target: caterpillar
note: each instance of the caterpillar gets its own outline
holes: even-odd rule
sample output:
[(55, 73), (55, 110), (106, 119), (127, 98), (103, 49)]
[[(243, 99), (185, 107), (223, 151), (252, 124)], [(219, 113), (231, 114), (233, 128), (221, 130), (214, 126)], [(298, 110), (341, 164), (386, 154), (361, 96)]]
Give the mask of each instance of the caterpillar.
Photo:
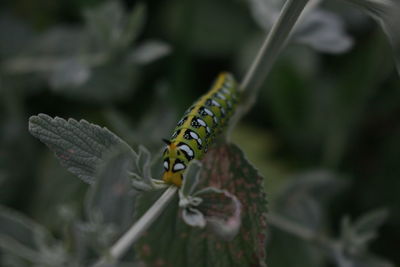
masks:
[(207, 151), (210, 145), (212, 145), (215, 139), (223, 130), (234, 111), (239, 97), (236, 81), (230, 73), (224, 72), (219, 75), (208, 93), (204, 95), (196, 102), (186, 110), (181, 120), (179, 120), (170, 140), (163, 139), (167, 145), (163, 154), (163, 163), (164, 171), (162, 180), (165, 182), (180, 187), (183, 179), (183, 174), (188, 165), (191, 160), (196, 159), (200, 160)]

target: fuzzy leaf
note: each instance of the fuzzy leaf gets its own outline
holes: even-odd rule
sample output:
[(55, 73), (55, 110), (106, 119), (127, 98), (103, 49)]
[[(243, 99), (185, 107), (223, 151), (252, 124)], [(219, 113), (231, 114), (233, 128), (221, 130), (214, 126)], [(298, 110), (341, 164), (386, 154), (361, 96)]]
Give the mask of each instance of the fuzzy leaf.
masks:
[(132, 156), (136, 155), (125, 142), (107, 129), (90, 123), (84, 120), (78, 121), (71, 119), (67, 121), (58, 117), (53, 118), (45, 114), (41, 114), (29, 118), (29, 131), (44, 143), (55, 153), (61, 164), (67, 168), (72, 173), (76, 175), (84, 181), (92, 184), (95, 180), (96, 169), (102, 161), (103, 154), (107, 151), (118, 148), (127, 151)]
[(382, 209), (380, 210), (372, 211), (362, 216), (353, 223), (352, 224), (347, 216), (342, 220), (341, 231), (341, 238), (338, 243), (338, 246), (333, 246), (332, 254), (338, 266), (375, 267), (393, 267), (394, 265), (388, 261), (375, 256), (368, 251), (368, 246), (371, 240), (376, 237), (378, 227), (380, 227), (386, 219), (388, 215), (387, 210)]
[[(238, 198), (242, 205), (242, 226), (234, 239), (230, 241), (222, 240), (214, 234), (209, 227), (202, 229), (189, 226), (181, 219), (182, 215), (178, 205), (178, 197), (176, 196), (157, 221), (142, 238), (136, 246), (141, 260), (145, 261), (147, 266), (190, 266), (194, 267), (201, 266), (265, 266), (266, 210), (266, 202), (263, 187), (263, 179), (258, 172), (246, 159), (242, 151), (234, 145), (222, 145), (211, 149), (202, 160), (203, 166), (200, 181), (199, 188), (215, 187), (219, 190), (225, 190)], [(141, 196), (138, 200), (138, 211), (137, 216), (141, 215), (160, 194), (151, 192)], [(204, 193), (202, 201), (211, 201), (216, 199), (207, 198)], [(202, 210), (202, 214), (209, 215), (206, 210)], [(208, 209), (209, 213), (214, 209)]]
[(134, 165), (134, 170), (129, 173), (131, 179), (131, 183), (134, 188), (139, 191), (150, 191), (167, 187), (168, 185), (163, 182), (164, 181), (157, 179), (153, 179), (151, 171), (152, 165), (150, 152), (143, 146), (139, 146), (139, 152), (136, 161)]
[(90, 189), (86, 203), (86, 211), (90, 219), (92, 220), (100, 215), (102, 223), (111, 224), (122, 231), (128, 227), (132, 222), (135, 194), (130, 185), (129, 177), (129, 173), (133, 168), (135, 157), (134, 159), (128, 151), (112, 151), (105, 156), (96, 173), (96, 183)]
[[(321, 8), (313, 8), (321, 1), (313, 0), (314, 3), (309, 4), (310, 8), (306, 8), (304, 15), (298, 23), (293, 33), (293, 40), (296, 42), (308, 45), (319, 51), (327, 53), (342, 53), (347, 51), (352, 47), (353, 41), (352, 39), (345, 31), (344, 23), (340, 17), (333, 13)], [(284, 1), (280, 0), (275, 1), (257, 0), (248, 0), (249, 2), (254, 19), (264, 31), (269, 31), (274, 23), (278, 18)]]
[(181, 190), (179, 192), (180, 197), (179, 206), (183, 208), (182, 215), (182, 219), (189, 225), (202, 228), (207, 225), (216, 235), (226, 240), (232, 240), (240, 228), (241, 220), (241, 206), (239, 201), (236, 197), (225, 190), (221, 190), (213, 187), (208, 187), (204, 189), (196, 191), (196, 188), (199, 184), (201, 169), (201, 163), (197, 161), (192, 161), (187, 170), (185, 176)]
[(396, 0), (346, 0), (349, 2), (354, 4), (360, 8), (368, 14), (378, 22), (387, 36), (394, 50), (394, 55), (396, 63), (398, 73), (400, 74), (400, 13), (400, 1)]
[(388, 210), (377, 210), (364, 215), (357, 220), (352, 224), (350, 222), (348, 218), (346, 218), (342, 221), (341, 238), (344, 245), (344, 248), (349, 255), (354, 255), (359, 254), (366, 250), (369, 242), (377, 236), (377, 229), (383, 224), (386, 219), (388, 215)]
[(123, 31), (122, 38), (122, 45), (128, 46), (129, 45), (134, 42), (144, 26), (146, 9), (145, 5), (142, 4), (144, 3), (138, 3), (132, 11), (127, 16)]
[(119, 2), (115, 1), (107, 1), (102, 4), (90, 9), (86, 10), (84, 13), (86, 24), (90, 34), (96, 39), (96, 44), (107, 50), (111, 48), (120, 40), (122, 32), (121, 31), (121, 25), (124, 19), (124, 13), (123, 8)]
[(347, 51), (353, 46), (353, 40), (345, 31), (345, 26), (341, 18), (334, 13), (321, 9), (316, 9), (313, 11), (306, 15), (293, 36), (296, 42), (303, 43), (310, 46), (318, 51), (329, 53), (342, 53)]
[(8, 254), (14, 255), (34, 263), (38, 264), (38, 266), (60, 266), (67, 260), (67, 254), (63, 247), (52, 237), (48, 231), (38, 224), (23, 215), (4, 207), (0, 206), (0, 249), (4, 252)]
[(86, 10), (85, 15), (86, 23), (90, 33), (95, 37), (99, 46), (106, 50), (120, 48), (126, 48), (134, 41), (142, 29), (145, 18), (145, 7), (143, 4), (139, 4), (134, 8), (130, 14), (126, 14), (120, 2), (116, 1), (106, 1), (106, 2), (94, 8)]
[(147, 64), (152, 62), (169, 54), (171, 50), (170, 46), (163, 42), (159, 41), (151, 40), (152, 41), (147, 41), (143, 43), (136, 47), (130, 56), (130, 60), (131, 60), (136, 63), (141, 64)]
[(207, 225), (214, 234), (225, 240), (231, 240), (235, 237), (239, 230), (241, 225), (241, 205), (237, 197), (225, 190), (221, 190), (213, 187), (209, 187), (195, 193), (195, 197), (202, 199), (201, 203), (198, 206), (198, 210), (204, 215)]
[(75, 58), (71, 58), (64, 61), (58, 65), (56, 67), (53, 71), (49, 78), (49, 82), (51, 87), (56, 90), (62, 88), (66, 88), (71, 87), (73, 88), (78, 87), (87, 82), (91, 75), (91, 71), (89, 67), (82, 62)]
[(296, 174), (287, 185), (282, 190), (276, 204), (276, 211), (281, 214), (314, 231), (318, 231), (322, 230), (323, 224), (323, 219), (325, 215), (324, 211), (326, 210), (325, 206), (336, 194), (344, 189), (347, 183), (341, 179), (334, 173), (324, 170), (314, 170)]

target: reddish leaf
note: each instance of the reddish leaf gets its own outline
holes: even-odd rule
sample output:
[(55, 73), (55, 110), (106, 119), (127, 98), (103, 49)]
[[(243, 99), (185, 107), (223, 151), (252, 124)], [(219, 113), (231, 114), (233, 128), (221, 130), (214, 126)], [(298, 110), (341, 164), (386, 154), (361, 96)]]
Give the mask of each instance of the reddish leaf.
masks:
[[(204, 266), (265, 266), (266, 210), (266, 200), (263, 185), (263, 179), (258, 172), (247, 160), (240, 149), (234, 145), (221, 145), (210, 150), (204, 159), (199, 188), (214, 187), (225, 190), (238, 198), (242, 206), (242, 223), (238, 234), (232, 241), (223, 241), (206, 228), (204, 229), (191, 227), (184, 223), (181, 217), (181, 211), (178, 206), (178, 197), (176, 197), (136, 246), (139, 257), (149, 266), (172, 266), (176, 267), (183, 266), (197, 267)], [(138, 217), (156, 200), (160, 193), (150, 192), (143, 195), (138, 201)], [(202, 211), (207, 215), (212, 210)]]

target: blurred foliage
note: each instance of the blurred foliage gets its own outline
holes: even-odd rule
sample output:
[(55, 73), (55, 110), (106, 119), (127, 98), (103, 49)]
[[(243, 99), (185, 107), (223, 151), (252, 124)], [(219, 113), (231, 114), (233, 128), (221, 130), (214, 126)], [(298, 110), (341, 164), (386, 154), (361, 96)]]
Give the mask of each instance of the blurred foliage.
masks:
[[(4, 250), (0, 256), (1, 266), (32, 266), (27, 263), (34, 261), (37, 266), (78, 266), (78, 262), (95, 260), (133, 221), (130, 204), (135, 196), (129, 191), (119, 191), (113, 202), (104, 201), (103, 193), (111, 188), (126, 188), (124, 178), (104, 174), (101, 182), (90, 188), (63, 169), (44, 146), (28, 134), (28, 116), (42, 113), (69, 118), (83, 119), (109, 128), (135, 148), (142, 143), (153, 153), (160, 153), (161, 137), (168, 137), (180, 113), (205, 91), (216, 74), (222, 70), (232, 71), (240, 79), (246, 71), (264, 36), (269, 24), (254, 13), (254, 1), (236, 0), (206, 1), (145, 1), (140, 4), (133, 1), (80, 1), (18, 0), (0, 2), (0, 199), (2, 206), (0, 214), (0, 245)], [(233, 141), (245, 151), (248, 158), (266, 178), (264, 182), (268, 197), (272, 223), (267, 238), (267, 263), (271, 266), (389, 266), (389, 261), (399, 266), (400, 259), (397, 249), (400, 239), (400, 163), (400, 82), (395, 70), (392, 50), (381, 28), (357, 9), (343, 2), (331, 0), (323, 3), (294, 36), (294, 41), (283, 53), (262, 89), (256, 105), (233, 133)], [(313, 238), (307, 239), (275, 223), (272, 216), (279, 216)], [(382, 207), (387, 209), (389, 215), (385, 212), (368, 213)], [(6, 239), (5, 234), (14, 234), (15, 240)], [(123, 261), (132, 265), (134, 259), (127, 257)], [(283, 1), (269, 1), (279, 7)], [(394, 22), (387, 16), (386, 26)], [(122, 166), (110, 166), (118, 171)], [(315, 240), (314, 236), (326, 238)]]

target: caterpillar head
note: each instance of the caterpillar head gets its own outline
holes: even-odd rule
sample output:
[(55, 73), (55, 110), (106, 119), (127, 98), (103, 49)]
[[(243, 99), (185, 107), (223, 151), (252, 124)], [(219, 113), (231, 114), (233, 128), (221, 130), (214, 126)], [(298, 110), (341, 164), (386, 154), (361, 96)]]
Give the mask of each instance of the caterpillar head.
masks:
[(183, 177), (183, 173), (186, 168), (187, 164), (187, 160), (184, 153), (181, 150), (181, 149), (177, 143), (168, 141), (167, 143), (167, 147), (164, 153), (163, 162), (164, 170), (163, 179), (166, 183), (170, 183), (175, 185), (179, 188), (181, 186)]

